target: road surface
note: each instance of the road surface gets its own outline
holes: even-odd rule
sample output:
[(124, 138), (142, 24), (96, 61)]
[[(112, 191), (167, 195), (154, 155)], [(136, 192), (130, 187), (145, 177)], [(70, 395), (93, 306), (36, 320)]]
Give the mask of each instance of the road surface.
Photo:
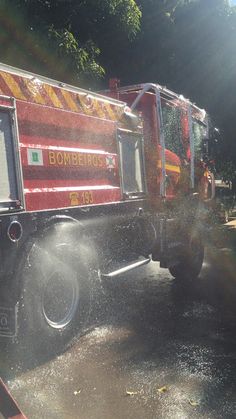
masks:
[(221, 240), (209, 243), (203, 268), (198, 281), (186, 283), (174, 280), (167, 271), (159, 268), (158, 264), (153, 263), (113, 282), (94, 316), (93, 327), (80, 339), (75, 338), (66, 351), (45, 361), (37, 360), (35, 367), (25, 371), (16, 363), (10, 361), (10, 353), (5, 364), (5, 377), (14, 396), (29, 419), (153, 419), (202, 418), (206, 419), (229, 418), (236, 419), (236, 264), (233, 249)]

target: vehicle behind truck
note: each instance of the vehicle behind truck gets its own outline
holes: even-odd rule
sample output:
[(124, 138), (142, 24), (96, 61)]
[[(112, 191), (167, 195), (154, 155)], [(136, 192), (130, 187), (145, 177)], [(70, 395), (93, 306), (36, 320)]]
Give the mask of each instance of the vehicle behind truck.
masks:
[(2, 64), (0, 68), (0, 160), (1, 166), (0, 189), (0, 332), (2, 337), (16, 337), (20, 341), (30, 341), (35, 349), (59, 346), (66, 341), (75, 333), (83, 330), (96, 297), (96, 288), (106, 281), (153, 261), (159, 261), (162, 267), (168, 268), (173, 276), (190, 280), (200, 273), (204, 255), (204, 246), (201, 233), (206, 204), (214, 196), (214, 179), (202, 157), (207, 155), (208, 122), (206, 113), (182, 97), (158, 85), (148, 84), (120, 89), (115, 88), (103, 95), (84, 90)]

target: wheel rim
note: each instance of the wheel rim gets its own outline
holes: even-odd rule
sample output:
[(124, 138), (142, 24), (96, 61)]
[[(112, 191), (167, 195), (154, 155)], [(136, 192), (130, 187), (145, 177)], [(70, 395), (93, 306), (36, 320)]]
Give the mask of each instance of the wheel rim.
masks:
[(79, 302), (79, 290), (78, 281), (76, 276), (74, 272), (68, 271), (67, 273), (62, 271), (56, 271), (52, 272), (46, 283), (44, 287), (42, 298), (42, 311), (45, 319), (49, 326), (53, 328), (58, 329), (63, 328), (70, 324), (77, 310)]

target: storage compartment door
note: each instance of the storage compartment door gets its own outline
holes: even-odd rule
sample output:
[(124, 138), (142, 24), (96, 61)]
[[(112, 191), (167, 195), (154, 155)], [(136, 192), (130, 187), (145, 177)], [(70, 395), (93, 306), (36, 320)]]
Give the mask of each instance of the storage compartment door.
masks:
[(17, 189), (17, 185), (16, 170), (14, 152), (13, 139), (11, 127), (11, 117), (9, 112), (0, 111), (0, 172), (1, 170), (0, 179), (0, 206), (5, 203), (10, 203), (19, 199)]

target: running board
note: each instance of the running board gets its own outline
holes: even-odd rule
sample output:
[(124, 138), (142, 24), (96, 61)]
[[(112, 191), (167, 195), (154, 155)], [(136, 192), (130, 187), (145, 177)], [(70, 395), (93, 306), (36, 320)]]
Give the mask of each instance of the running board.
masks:
[(148, 259), (141, 260), (119, 269), (114, 271), (107, 274), (102, 274), (102, 277), (107, 278), (112, 278), (125, 273), (131, 270), (142, 266), (148, 264), (151, 260), (151, 258), (146, 258)]

